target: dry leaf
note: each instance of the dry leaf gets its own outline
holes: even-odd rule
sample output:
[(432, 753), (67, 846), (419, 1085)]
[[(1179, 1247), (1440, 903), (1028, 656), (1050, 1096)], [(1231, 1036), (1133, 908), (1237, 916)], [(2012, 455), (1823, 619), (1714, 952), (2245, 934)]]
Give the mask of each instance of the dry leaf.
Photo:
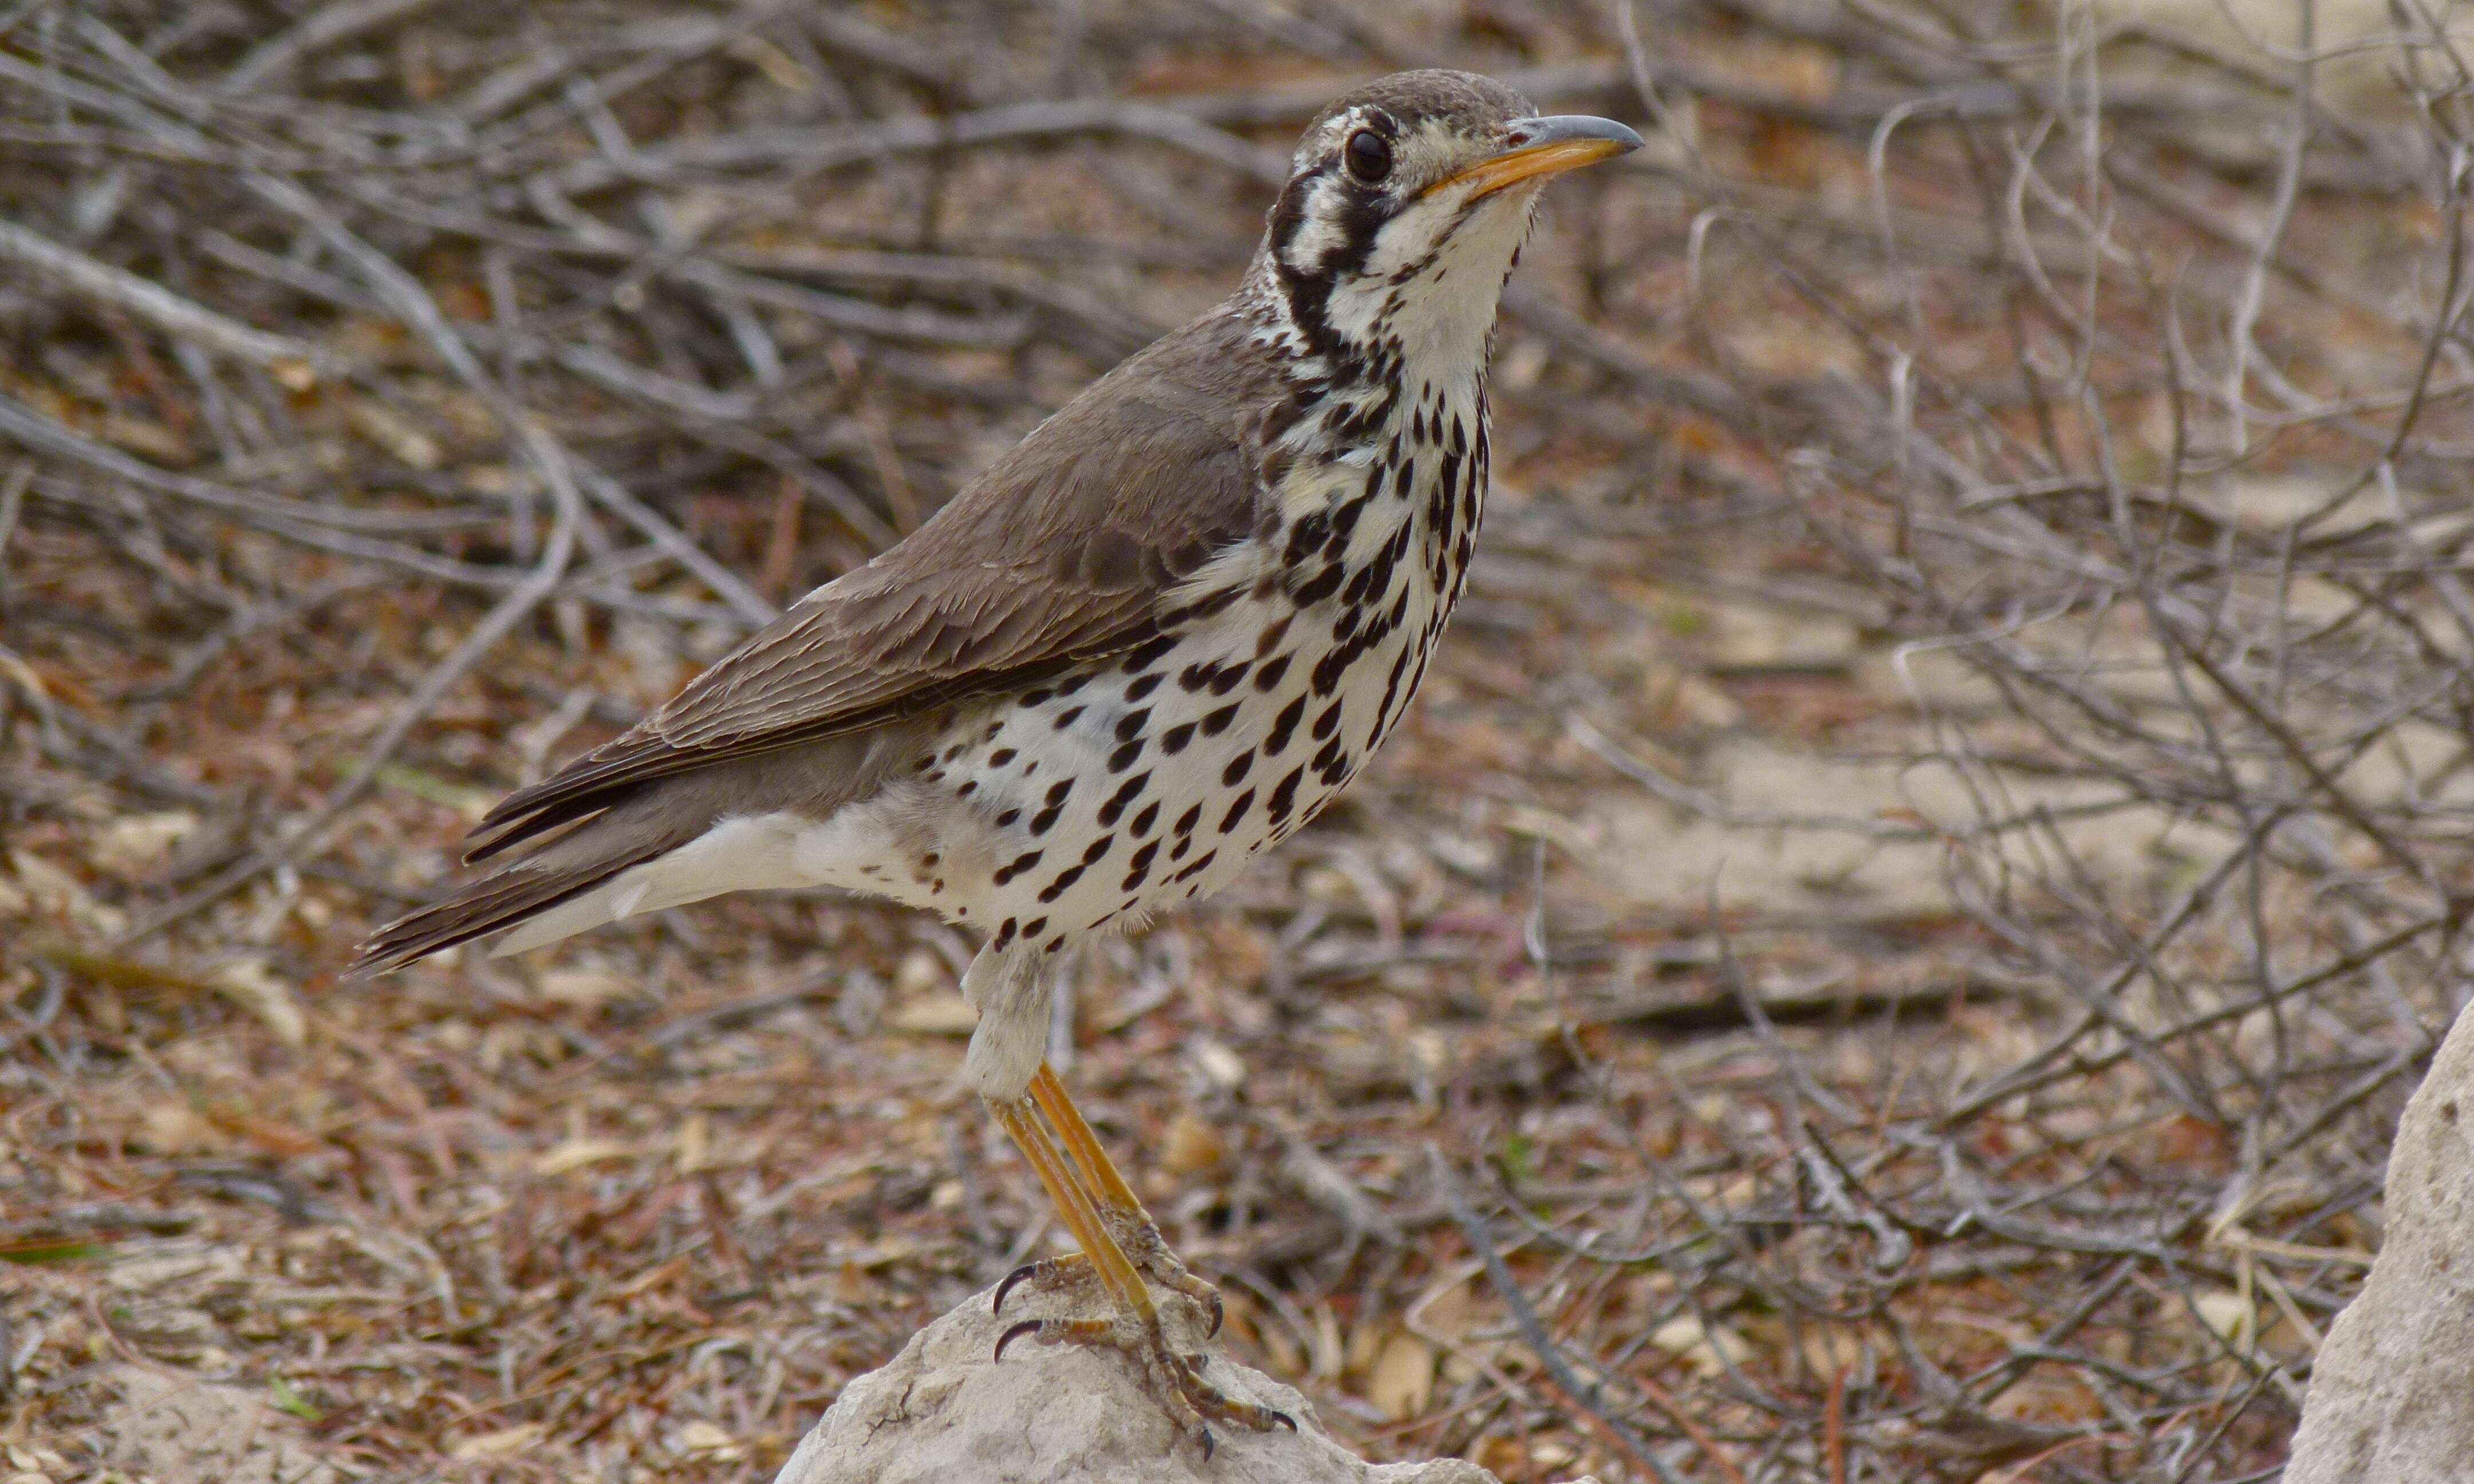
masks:
[(306, 1044), (306, 1021), (290, 986), (274, 974), (263, 958), (254, 956), (231, 961), (215, 970), (210, 981), (220, 993), (259, 1017), (284, 1044), (296, 1050)]
[(674, 1157), (677, 1168), (683, 1174), (691, 1174), (704, 1167), (711, 1154), (710, 1123), (705, 1113), (699, 1111), (690, 1113), (676, 1135)]
[(1220, 1169), (1226, 1161), (1228, 1151), (1226, 1143), (1214, 1126), (1190, 1111), (1182, 1111), (1173, 1120), (1164, 1138), (1163, 1161), (1168, 1170), (1178, 1175), (1190, 1176), (1206, 1174)]
[(534, 1162), (535, 1173), (545, 1176), (556, 1176), (598, 1162), (631, 1157), (635, 1152), (633, 1146), (617, 1140), (573, 1137), (542, 1155)]
[(510, 1427), (469, 1437), (454, 1445), (449, 1451), (449, 1458), (456, 1461), (478, 1461), (503, 1458), (526, 1450), (546, 1432), (546, 1426), (538, 1423), (526, 1423)]
[(200, 823), (199, 816), (184, 809), (122, 816), (95, 833), (89, 850), (94, 860), (102, 868), (125, 878), (147, 874), (169, 855), (173, 848), (195, 832)]
[(12, 851), (9, 859), (18, 882), (38, 909), (47, 914), (64, 918), (77, 926), (100, 936), (113, 936), (126, 926), (126, 915), (117, 909), (99, 902), (74, 875), (52, 862), (24, 850)]
[(633, 988), (629, 981), (607, 970), (583, 968), (570, 968), (546, 970), (537, 980), (538, 993), (546, 999), (593, 1011), (612, 1000), (627, 995)]
[(1393, 1422), (1404, 1421), (1421, 1415), (1432, 1400), (1435, 1370), (1434, 1354), (1429, 1345), (1415, 1335), (1403, 1331), (1394, 1333), (1384, 1346), (1373, 1366), (1368, 1388), (1368, 1399)]
[(1705, 1327), (1700, 1319), (1686, 1313), (1661, 1324), (1650, 1336), (1653, 1346), (1682, 1360), (1697, 1374), (1706, 1377), (1723, 1373), (1729, 1362), (1740, 1364), (1751, 1355), (1751, 1347), (1742, 1336), (1724, 1326)]
[(723, 1462), (738, 1451), (735, 1438), (728, 1431), (710, 1422), (699, 1420), (685, 1424), (674, 1435), (674, 1448), (681, 1453), (700, 1453), (720, 1455)]
[(185, 1102), (168, 1100), (151, 1105), (141, 1116), (137, 1138), (147, 1150), (159, 1155), (178, 1155), (214, 1151), (225, 1146), (228, 1141), (223, 1132)]
[(2239, 1350), (2246, 1349), (2254, 1317), (2252, 1303), (2231, 1290), (2208, 1290), (2199, 1293), (2193, 1299), (2193, 1305), (2201, 1321), (2212, 1331)]
[(437, 441), (381, 402), (362, 397), (352, 402), (347, 412), (354, 430), (405, 464), (423, 471), (434, 469), (444, 461)]

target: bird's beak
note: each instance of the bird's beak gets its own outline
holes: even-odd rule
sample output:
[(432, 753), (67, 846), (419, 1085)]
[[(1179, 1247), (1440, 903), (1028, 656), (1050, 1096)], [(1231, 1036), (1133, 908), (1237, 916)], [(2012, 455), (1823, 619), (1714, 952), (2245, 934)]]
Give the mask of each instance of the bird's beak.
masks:
[(1428, 196), (1459, 185), (1474, 185), (1469, 199), (1482, 197), (1526, 180), (1567, 171), (1640, 148), (1643, 141), (1631, 128), (1608, 119), (1584, 115), (1558, 115), (1516, 120), (1510, 126), (1507, 148), (1437, 182), (1425, 192)]

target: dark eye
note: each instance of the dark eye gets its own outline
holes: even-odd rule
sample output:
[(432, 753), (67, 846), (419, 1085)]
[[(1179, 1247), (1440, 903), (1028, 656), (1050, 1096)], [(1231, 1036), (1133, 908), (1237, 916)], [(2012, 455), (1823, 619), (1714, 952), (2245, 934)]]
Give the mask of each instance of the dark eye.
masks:
[(1370, 130), (1360, 130), (1349, 137), (1345, 147), (1346, 163), (1351, 175), (1360, 181), (1369, 184), (1380, 183), (1390, 173), (1393, 165), (1391, 147), (1384, 138)]

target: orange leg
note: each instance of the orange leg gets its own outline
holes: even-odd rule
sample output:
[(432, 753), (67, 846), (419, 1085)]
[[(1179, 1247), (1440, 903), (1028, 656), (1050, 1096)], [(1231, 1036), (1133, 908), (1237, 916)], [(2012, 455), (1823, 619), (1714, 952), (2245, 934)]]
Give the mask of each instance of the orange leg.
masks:
[[(1054, 1069), (1043, 1061), (1031, 1085), (1031, 1094), (1055, 1129), (1097, 1211), (1130, 1261), (1153, 1281), (1195, 1300), (1210, 1314), (1209, 1333), (1216, 1334), (1222, 1323), (1223, 1304), (1216, 1287), (1194, 1276), (1165, 1244), (1152, 1218), (1105, 1153), (1096, 1135), (1078, 1111)], [(1055, 1276), (1055, 1270), (1045, 1273), (1023, 1272), (1023, 1278)]]
[[(1007, 1329), (995, 1347), (998, 1360), (1014, 1339), (1031, 1335), (1045, 1344), (1077, 1344), (1120, 1349), (1131, 1355), (1162, 1404), (1201, 1440), (1206, 1458), (1212, 1448), (1211, 1420), (1257, 1429), (1296, 1424), (1286, 1414), (1228, 1397), (1202, 1377), (1202, 1357), (1171, 1351), (1144, 1278), (1147, 1271), (1183, 1293), (1201, 1288), (1218, 1328), (1218, 1293), (1189, 1275), (1168, 1251), (1132, 1191), (1110, 1162), (1052, 1071), (1043, 1064), (1027, 1098), (1008, 1104), (990, 1103), (991, 1112), (1030, 1162), (1081, 1251), (1074, 1259), (1050, 1258), (1010, 1275), (996, 1292), (1000, 1307), (1007, 1290), (1024, 1278), (1082, 1271), (1096, 1277), (1116, 1309), (1113, 1319), (1029, 1319)], [(1053, 1144), (1034, 1106), (1055, 1125), (1070, 1155)], [(1131, 1238), (1142, 1260), (1129, 1257), (1120, 1236)]]

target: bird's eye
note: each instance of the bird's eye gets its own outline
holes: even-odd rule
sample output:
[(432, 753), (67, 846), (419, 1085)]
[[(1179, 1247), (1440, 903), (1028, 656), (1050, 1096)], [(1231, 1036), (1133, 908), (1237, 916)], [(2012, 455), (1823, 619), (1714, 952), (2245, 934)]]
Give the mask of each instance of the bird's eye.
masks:
[(1350, 174), (1362, 183), (1378, 184), (1390, 174), (1393, 166), (1392, 151), (1387, 141), (1371, 130), (1360, 130), (1349, 137), (1345, 147), (1346, 161)]

